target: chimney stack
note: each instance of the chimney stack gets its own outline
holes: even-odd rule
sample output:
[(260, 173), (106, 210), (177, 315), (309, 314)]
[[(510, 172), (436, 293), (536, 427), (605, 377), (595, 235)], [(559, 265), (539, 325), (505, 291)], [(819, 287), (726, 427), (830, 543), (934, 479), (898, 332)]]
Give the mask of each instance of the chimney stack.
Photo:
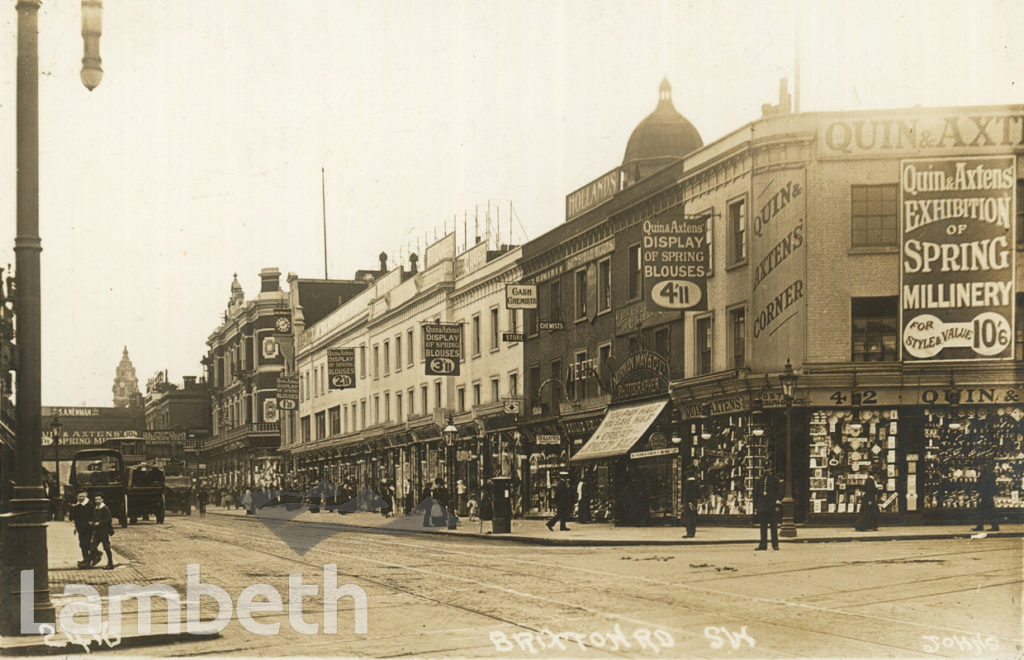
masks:
[(279, 279), (281, 274), (279, 268), (265, 268), (260, 271), (261, 285), (260, 293), (271, 293), (278, 292), (280, 289)]

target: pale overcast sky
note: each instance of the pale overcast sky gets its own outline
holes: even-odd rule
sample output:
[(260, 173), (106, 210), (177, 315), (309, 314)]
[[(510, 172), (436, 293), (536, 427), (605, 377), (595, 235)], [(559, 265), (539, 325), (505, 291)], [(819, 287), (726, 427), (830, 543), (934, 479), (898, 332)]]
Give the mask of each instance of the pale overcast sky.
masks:
[[(709, 143), (759, 117), (762, 103), (777, 102), (779, 78), (793, 75), (796, 26), (801, 34), (801, 110), (812, 111), (950, 105), (1023, 103), (1020, 74), (1024, 47), (1012, 32), (1024, 23), (1021, 0), (953, 2), (704, 1), (700, 2), (351, 2), (343, 0), (105, 0), (102, 84), (90, 94), (79, 82), (81, 51), (79, 0), (46, 1), (39, 17), (43, 340), (42, 400), (45, 405), (111, 405), (114, 371), (126, 344), (142, 386), (156, 371), (168, 369), (172, 381), (200, 373), (206, 338), (219, 322), (236, 271), (248, 297), (257, 293), (259, 269), (272, 266), (307, 277), (323, 277), (320, 167), (325, 168), (330, 277), (351, 277), (356, 268), (375, 267), (380, 250), (390, 254), (448, 222), (479, 206), (501, 207), (502, 235), (507, 238), (510, 200), (519, 217), (512, 238), (536, 237), (564, 220), (564, 195), (619, 164), (632, 128), (654, 109), (661, 77), (669, 77), (676, 105)], [(0, 260), (12, 263), (15, 228), (15, 73), (16, 13), (11, 1), (0, 14), (5, 70), (0, 89), (0, 215)]]

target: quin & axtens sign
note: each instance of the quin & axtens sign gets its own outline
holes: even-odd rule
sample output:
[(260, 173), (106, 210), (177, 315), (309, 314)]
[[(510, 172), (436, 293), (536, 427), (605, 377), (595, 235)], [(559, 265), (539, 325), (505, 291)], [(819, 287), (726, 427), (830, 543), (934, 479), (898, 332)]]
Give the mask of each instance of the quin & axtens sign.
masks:
[(425, 367), (425, 375), (432, 375), (455, 376), (460, 374), (460, 364), (462, 356), (462, 325), (457, 323), (437, 324), (426, 324), (422, 326), (423, 332)]
[(1002, 109), (982, 108), (963, 114), (952, 114), (940, 111), (924, 111), (883, 115), (874, 113), (869, 117), (863, 115), (823, 122), (819, 128), (819, 154), (826, 158), (898, 154), (917, 155), (944, 150), (969, 148), (976, 151), (999, 152), (1005, 153), (1008, 148), (1024, 145), (1024, 113), (1018, 105), (1015, 112), (1013, 108)]
[(328, 349), (328, 369), (329, 389), (346, 389), (355, 387), (355, 353), (353, 348), (346, 349)]
[(670, 212), (656, 218), (646, 220), (642, 223), (643, 235), (642, 249), (644, 286), (649, 309), (653, 311), (678, 310), (708, 310), (706, 285), (710, 256), (707, 234), (708, 216), (686, 216), (679, 212), (675, 213)]
[(1011, 155), (1001, 156), (903, 160), (900, 167), (900, 291), (902, 339), (901, 357), (905, 361), (932, 360), (1013, 359), (1013, 325), (1015, 301), (1016, 158)]

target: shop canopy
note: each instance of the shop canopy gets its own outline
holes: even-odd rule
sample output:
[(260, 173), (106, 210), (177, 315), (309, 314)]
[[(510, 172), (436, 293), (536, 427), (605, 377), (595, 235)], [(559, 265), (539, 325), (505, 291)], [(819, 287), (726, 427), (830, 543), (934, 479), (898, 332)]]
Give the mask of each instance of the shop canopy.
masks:
[(574, 461), (584, 461), (619, 456), (627, 453), (646, 432), (667, 404), (667, 399), (618, 407), (609, 410), (598, 428), (584, 446), (569, 460)]

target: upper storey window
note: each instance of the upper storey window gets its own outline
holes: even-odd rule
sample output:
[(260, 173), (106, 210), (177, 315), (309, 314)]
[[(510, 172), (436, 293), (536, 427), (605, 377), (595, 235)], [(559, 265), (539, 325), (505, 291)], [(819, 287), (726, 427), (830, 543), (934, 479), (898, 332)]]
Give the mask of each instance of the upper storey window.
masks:
[(898, 196), (896, 183), (882, 185), (851, 185), (851, 199), (852, 203), (851, 216), (851, 246), (855, 248), (862, 247), (896, 247), (898, 238)]

